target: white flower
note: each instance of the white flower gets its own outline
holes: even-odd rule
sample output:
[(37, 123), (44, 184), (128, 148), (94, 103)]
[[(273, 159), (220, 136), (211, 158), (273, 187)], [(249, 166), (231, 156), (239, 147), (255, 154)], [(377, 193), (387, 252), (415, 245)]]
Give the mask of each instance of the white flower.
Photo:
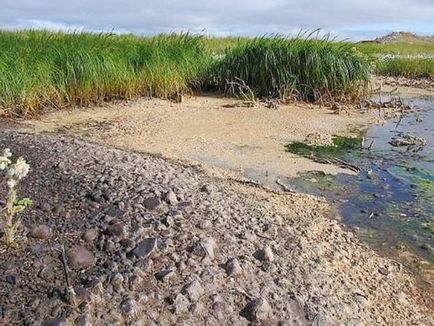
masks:
[(13, 155), (12, 154), (9, 148), (6, 148), (3, 153), (3, 155), (5, 158), (9, 158)]
[(5, 168), (10, 164), (10, 160), (9, 162), (5, 160), (3, 160), (3, 157), (0, 157), (0, 171), (7, 169)]
[(26, 176), (27, 176), (28, 173), (30, 169), (30, 167), (26, 162), (24, 158), (20, 157), (17, 161), (14, 167), (14, 174), (17, 179), (20, 180)]
[(16, 179), (12, 178), (8, 180), (7, 183), (8, 187), (11, 189), (16, 188), (14, 187), (18, 184), (17, 183)]

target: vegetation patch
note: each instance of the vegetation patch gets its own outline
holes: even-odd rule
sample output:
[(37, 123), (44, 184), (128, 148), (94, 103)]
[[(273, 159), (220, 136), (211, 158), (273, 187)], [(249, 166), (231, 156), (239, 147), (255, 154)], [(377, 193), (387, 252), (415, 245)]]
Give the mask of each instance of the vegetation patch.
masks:
[(427, 78), (434, 77), (434, 58), (389, 58), (387, 59), (379, 60), (377, 67), (377, 71), (380, 75), (396, 77), (419, 78)]
[(168, 97), (177, 92), (199, 86), (207, 71), (211, 57), (204, 48), (200, 38), (186, 34), (161, 35), (151, 38), (142, 38), (129, 35), (122, 36), (109, 34), (75, 33), (70, 34), (41, 31), (22, 31), (20, 32), (0, 32), (0, 114), (5, 111), (19, 115), (30, 114), (47, 105), (58, 107), (77, 104), (87, 105), (114, 98), (127, 99), (138, 95)]
[(364, 94), (370, 78), (370, 66), (365, 56), (355, 50), (352, 44), (348, 43), (324, 40), (297, 38), (290, 39), (278, 36), (270, 38), (257, 38), (246, 41), (228, 51), (222, 60), (217, 63), (213, 71), (213, 80), (220, 90), (231, 92), (232, 88), (228, 86), (228, 82), (239, 80), (244, 81), (258, 97), (270, 97), (284, 99), (294, 97), (301, 100), (314, 101), (329, 99), (357, 98)]

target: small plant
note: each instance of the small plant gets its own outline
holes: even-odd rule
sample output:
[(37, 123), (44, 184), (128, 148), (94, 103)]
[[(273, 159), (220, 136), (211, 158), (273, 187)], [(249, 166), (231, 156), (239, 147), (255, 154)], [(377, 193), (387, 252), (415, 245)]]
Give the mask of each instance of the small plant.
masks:
[(5, 149), (2, 155), (0, 155), (0, 171), (3, 171), (6, 177), (7, 182), (8, 192), (4, 207), (0, 211), (0, 216), (3, 227), (4, 235), (3, 240), (5, 244), (9, 246), (15, 243), (16, 233), (19, 226), (19, 221), (14, 218), (15, 214), (21, 212), (33, 202), (28, 198), (18, 199), (18, 187), (19, 183), (28, 173), (30, 168), (23, 157), (18, 158), (14, 164), (11, 159), (12, 155), (9, 149)]

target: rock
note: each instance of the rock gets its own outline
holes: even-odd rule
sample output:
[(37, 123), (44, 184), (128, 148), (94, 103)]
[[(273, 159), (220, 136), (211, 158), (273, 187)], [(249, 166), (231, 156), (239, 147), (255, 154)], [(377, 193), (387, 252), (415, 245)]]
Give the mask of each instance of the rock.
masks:
[(147, 238), (139, 243), (131, 252), (135, 257), (140, 258), (145, 258), (149, 256), (157, 247), (157, 239), (155, 238)]
[(237, 258), (233, 258), (229, 260), (228, 260), (225, 265), (225, 270), (228, 276), (234, 276), (242, 273), (242, 269), (239, 262)]
[(420, 248), (427, 251), (432, 252), (434, 252), (434, 248), (432, 247), (427, 243), (422, 243), (424, 244), (420, 245)]
[(96, 229), (90, 229), (84, 232), (82, 237), (86, 242), (91, 243), (95, 241), (98, 236), (98, 230)]
[(205, 238), (198, 242), (194, 249), (194, 253), (205, 258), (205, 257), (209, 257), (212, 261), (213, 260), (215, 256), (214, 252), (216, 245), (215, 240), (212, 238)]
[(366, 305), (368, 302), (368, 300), (365, 295), (358, 293), (354, 293), (353, 298), (354, 296), (354, 300), (358, 303), (362, 305)]
[(126, 238), (123, 239), (119, 241), (119, 242), (122, 247), (127, 248), (133, 248), (135, 244), (135, 243), (132, 239)]
[(105, 233), (110, 235), (113, 236), (121, 237), (124, 236), (125, 232), (125, 227), (123, 223), (119, 222), (107, 226)]
[(75, 325), (80, 326), (92, 326), (91, 319), (88, 313), (86, 313), (76, 318), (75, 323)]
[(203, 230), (208, 229), (212, 227), (212, 222), (208, 220), (203, 220), (196, 226), (199, 228)]
[(121, 302), (120, 307), (121, 310), (123, 314), (129, 315), (134, 314), (136, 309), (136, 302), (131, 298), (127, 298)]
[(84, 247), (80, 246), (75, 246), (69, 250), (68, 251), (67, 255), (70, 263), (72, 267), (77, 268), (84, 268), (89, 267), (93, 265), (95, 261), (94, 255)]
[(157, 197), (149, 197), (145, 199), (144, 198), (143, 203), (144, 207), (149, 210), (154, 210), (160, 206), (161, 204), (161, 200)]
[(47, 320), (42, 324), (45, 326), (67, 326), (67, 322), (65, 318), (63, 317), (55, 317), (57, 318), (52, 318)]
[(251, 322), (266, 322), (271, 314), (271, 308), (267, 300), (262, 298), (258, 298), (251, 301), (247, 304), (243, 310), (242, 309), (241, 315), (247, 319)]
[(265, 262), (273, 262), (274, 260), (274, 255), (272, 251), (271, 247), (267, 246), (266, 247), (262, 249), (255, 252), (254, 257), (259, 260)]
[(164, 200), (171, 205), (175, 205), (179, 202), (178, 201), (176, 194), (171, 190), (164, 195)]
[(31, 237), (44, 240), (49, 239), (52, 235), (52, 231), (50, 227), (46, 225), (42, 224), (43, 225), (39, 225), (33, 228), (31, 232)]
[(204, 294), (204, 290), (199, 281), (195, 280), (190, 283), (184, 286), (184, 287), (181, 292), (183, 294), (191, 301), (194, 302), (198, 300)]
[(183, 295), (181, 294), (177, 294), (175, 298), (174, 300), (173, 298), (173, 304), (175, 312), (179, 314), (179, 313), (183, 313), (187, 311), (189, 306), (189, 302), (187, 298)]
[(168, 281), (167, 280), (175, 275), (174, 271), (167, 269), (168, 270), (163, 270), (154, 274), (154, 275), (156, 278), (158, 280), (162, 282)]

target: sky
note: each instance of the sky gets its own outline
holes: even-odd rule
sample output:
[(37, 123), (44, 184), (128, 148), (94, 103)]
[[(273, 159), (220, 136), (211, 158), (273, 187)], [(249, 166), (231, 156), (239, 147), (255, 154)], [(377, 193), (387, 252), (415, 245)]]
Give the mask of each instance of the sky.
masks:
[(434, 35), (434, 0), (215, 0), (209, 1), (203, 0), (68, 0), (0, 0), (0, 29), (24, 29), (28, 28), (70, 31), (83, 30), (99, 32), (106, 31), (147, 35), (165, 32), (186, 32), (207, 34), (213, 36), (252, 36), (276, 33), (288, 35), (296, 34), (301, 30), (311, 30), (319, 28), (325, 33), (330, 33), (337, 38), (354, 40), (371, 39), (395, 31), (407, 31), (423, 35)]

